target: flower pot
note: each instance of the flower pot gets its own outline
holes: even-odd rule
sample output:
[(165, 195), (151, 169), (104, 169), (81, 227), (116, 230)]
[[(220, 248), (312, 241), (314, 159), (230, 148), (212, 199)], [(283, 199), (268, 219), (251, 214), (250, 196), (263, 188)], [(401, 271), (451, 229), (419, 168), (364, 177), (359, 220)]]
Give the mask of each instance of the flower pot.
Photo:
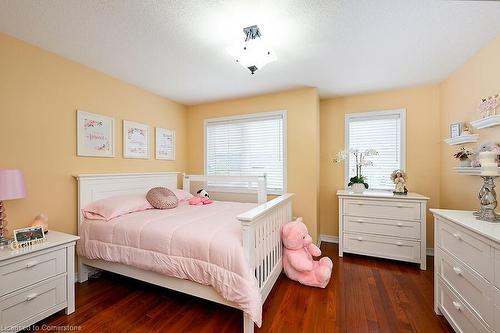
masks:
[(470, 159), (467, 159), (463, 160), (459, 160), (459, 167), (471, 167), (471, 161)]
[(355, 193), (362, 193), (364, 192), (366, 188), (365, 188), (364, 184), (360, 183), (355, 183), (350, 186), (351, 190)]

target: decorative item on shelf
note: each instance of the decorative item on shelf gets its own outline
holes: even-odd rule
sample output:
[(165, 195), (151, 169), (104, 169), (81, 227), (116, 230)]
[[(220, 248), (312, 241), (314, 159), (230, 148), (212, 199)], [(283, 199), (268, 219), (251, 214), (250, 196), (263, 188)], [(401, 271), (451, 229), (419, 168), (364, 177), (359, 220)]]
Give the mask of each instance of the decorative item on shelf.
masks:
[(458, 137), (463, 134), (462, 133), (463, 128), (463, 124), (459, 122), (455, 123), (450, 124), (450, 138), (454, 138)]
[(350, 149), (348, 153), (345, 150), (338, 152), (334, 162), (338, 163), (345, 160), (349, 157), (349, 154), (352, 154), (355, 158), (356, 166), (355, 170), (356, 172), (356, 176), (350, 177), (348, 185), (354, 193), (362, 193), (364, 190), (369, 188), (369, 184), (365, 182), (365, 178), (362, 174), (362, 167), (369, 166), (373, 166), (373, 162), (369, 160), (366, 160), (366, 157), (371, 156), (378, 155), (378, 152), (374, 149), (369, 149), (362, 151), (358, 149)]
[(10, 240), (6, 238), (8, 231), (6, 228), (7, 222), (6, 218), (5, 209), (3, 205), (3, 201), (24, 198), (26, 195), (26, 193), (23, 175), (21, 171), (15, 169), (13, 170), (0, 170), (0, 246), (6, 245), (10, 243)]
[(14, 240), (11, 244), (11, 249), (16, 249), (29, 247), (46, 242), (44, 231), (42, 226), (34, 226), (32, 227), (18, 229), (14, 230)]
[(495, 210), (497, 206), (497, 201), (494, 180), (500, 175), (498, 174), (497, 157), (496, 152), (487, 151), (487, 152), (479, 152), (479, 158), (481, 165), (481, 176), (484, 182), (479, 192), (480, 210), (474, 213), (477, 219), (490, 222), (500, 222), (500, 215), (496, 214)]
[(496, 109), (498, 106), (498, 99), (499, 95), (495, 93), (495, 95), (484, 98), (481, 101), (478, 108), (481, 118), (485, 118), (487, 117), (496, 115)]
[(395, 190), (392, 192), (395, 194), (401, 195), (405, 195), (409, 192), (408, 191), (406, 187), (407, 180), (407, 176), (405, 172), (400, 169), (398, 169), (393, 171), (391, 175), (391, 179), (395, 185)]
[(48, 218), (47, 214), (43, 213), (41, 213), (35, 217), (31, 225), (32, 227), (37, 226), (42, 226), (44, 233), (47, 233), (48, 231)]
[(455, 159), (459, 159), (459, 167), (470, 167), (471, 165), (472, 160), (469, 158), (474, 155), (474, 153), (464, 147), (462, 147), (454, 154)]
[(472, 134), (470, 125), (467, 123), (463, 123), (462, 126), (462, 130), (460, 135), (470, 135)]

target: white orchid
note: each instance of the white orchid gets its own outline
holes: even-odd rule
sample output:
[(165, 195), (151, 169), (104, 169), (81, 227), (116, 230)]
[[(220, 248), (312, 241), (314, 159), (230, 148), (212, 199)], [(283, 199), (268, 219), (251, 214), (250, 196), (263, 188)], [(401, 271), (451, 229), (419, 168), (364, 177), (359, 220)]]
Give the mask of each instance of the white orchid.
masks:
[(337, 163), (343, 161), (347, 159), (349, 154), (352, 154), (355, 158), (356, 164), (355, 173), (356, 171), (356, 176), (351, 178), (349, 184), (360, 183), (364, 184), (367, 189), (369, 185), (364, 182), (364, 178), (362, 175), (362, 167), (367, 166), (374, 166), (373, 161), (368, 160), (364, 159), (369, 156), (373, 156), (379, 154), (377, 150), (373, 149), (367, 149), (363, 151), (356, 148), (352, 148), (348, 150), (348, 153), (344, 150), (338, 152), (333, 160)]

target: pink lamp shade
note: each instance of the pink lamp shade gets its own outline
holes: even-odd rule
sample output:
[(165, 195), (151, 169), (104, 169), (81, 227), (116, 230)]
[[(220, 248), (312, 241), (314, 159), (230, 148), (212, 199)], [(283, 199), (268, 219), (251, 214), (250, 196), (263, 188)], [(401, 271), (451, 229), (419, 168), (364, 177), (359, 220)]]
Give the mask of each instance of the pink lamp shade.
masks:
[(5, 169), (0, 171), (0, 201), (16, 199), (23, 198), (26, 196), (26, 192), (25, 187), (23, 174), (22, 174), (21, 170), (13, 169), (9, 170)]

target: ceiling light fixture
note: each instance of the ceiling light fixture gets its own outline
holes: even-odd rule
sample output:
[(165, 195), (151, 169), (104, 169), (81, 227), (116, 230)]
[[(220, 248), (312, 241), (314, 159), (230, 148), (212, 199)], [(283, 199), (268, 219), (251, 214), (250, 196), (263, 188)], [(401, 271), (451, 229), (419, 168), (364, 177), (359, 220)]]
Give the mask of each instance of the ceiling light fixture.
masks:
[(265, 42), (257, 25), (255, 25), (244, 28), (243, 31), (246, 37), (245, 41), (234, 45), (228, 48), (227, 50), (236, 60), (239, 63), (244, 67), (250, 70), (251, 74), (253, 74), (258, 70), (263, 68), (267, 64), (276, 60), (277, 58), (274, 52)]

